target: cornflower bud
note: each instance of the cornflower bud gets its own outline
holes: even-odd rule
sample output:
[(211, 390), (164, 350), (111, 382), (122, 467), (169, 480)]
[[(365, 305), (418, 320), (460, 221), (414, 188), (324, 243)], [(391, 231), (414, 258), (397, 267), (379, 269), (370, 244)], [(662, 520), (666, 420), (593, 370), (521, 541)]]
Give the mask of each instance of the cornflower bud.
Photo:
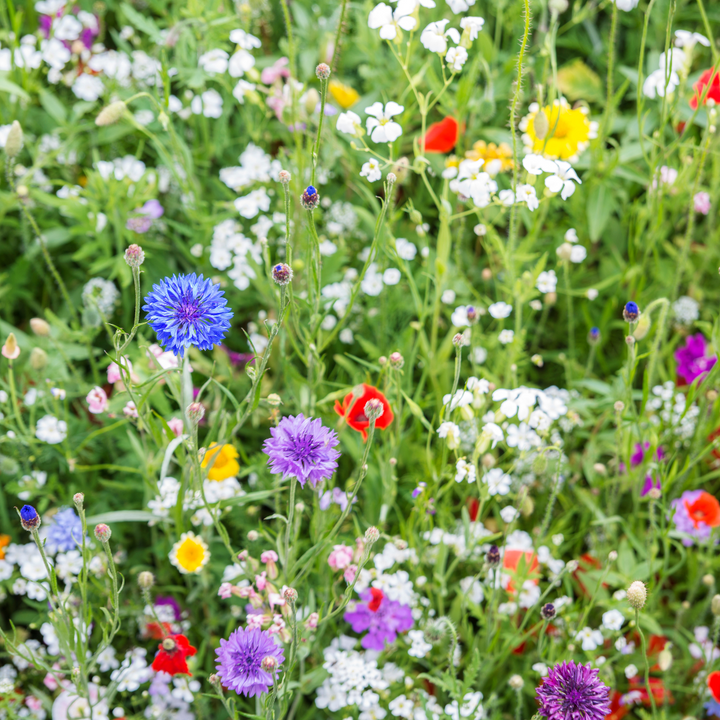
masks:
[(111, 530), (108, 525), (101, 523), (96, 525), (94, 531), (95, 537), (102, 543), (107, 543), (109, 540), (112, 534)]
[(397, 180), (397, 176), (393, 172), (389, 172), (387, 176), (387, 182), (390, 186), (394, 185)]
[(492, 545), (488, 550), (486, 556), (486, 561), (490, 567), (496, 567), (500, 562), (500, 551), (497, 545)]
[(524, 682), (523, 678), (519, 675), (515, 674), (515, 675), (511, 676), (508, 682), (509, 686), (513, 689), (517, 691), (521, 690), (524, 686)]
[(308, 210), (314, 210), (319, 203), (320, 197), (315, 187), (310, 184), (305, 190), (301, 196), (301, 205)]
[(41, 519), (35, 508), (29, 505), (24, 505), (19, 512), (21, 524), (25, 530), (30, 531), (37, 529), (41, 523)]
[(137, 268), (144, 263), (145, 256), (144, 252), (140, 246), (136, 244), (131, 244), (126, 250), (124, 255), (125, 263), (132, 268)]
[(84, 494), (79, 492), (80, 493), (76, 493), (73, 497), (73, 501), (75, 505), (79, 512), (82, 509), (84, 501)]
[(273, 394), (268, 395), (267, 400), (271, 406), (276, 407), (283, 403), (279, 395), (275, 393), (271, 393)]
[(150, 589), (154, 584), (155, 580), (154, 576), (151, 572), (147, 571), (142, 571), (138, 576), (138, 584), (141, 589), (146, 590)]
[(273, 279), (278, 286), (286, 286), (292, 281), (294, 273), (291, 267), (285, 263), (280, 263), (273, 266), (272, 275)]
[(278, 175), (279, 181), (285, 186), (289, 185), (291, 178), (291, 173), (286, 170), (281, 170)]
[(273, 656), (267, 656), (263, 658), (261, 663), (262, 669), (268, 672), (272, 672), (277, 669), (278, 664), (277, 659)]
[(404, 359), (400, 352), (395, 351), (390, 355), (389, 360), (391, 367), (395, 369), (401, 369), (404, 364)]
[(101, 127), (116, 123), (122, 116), (125, 112), (127, 107), (124, 101), (115, 101), (101, 110), (95, 121), (96, 125)]
[(380, 535), (379, 530), (375, 526), (371, 526), (366, 530), (365, 535), (365, 541), (369, 544), (374, 544), (379, 539)]
[(541, 615), (545, 620), (549, 621), (553, 619), (556, 615), (556, 609), (553, 603), (546, 603), (541, 609)]
[(377, 420), (384, 412), (384, 408), (382, 402), (377, 398), (371, 398), (365, 405), (364, 412), (369, 421)]
[(331, 71), (330, 67), (325, 63), (319, 63), (316, 68), (316, 76), (322, 81), (326, 81), (330, 77)]
[(24, 141), (22, 128), (19, 122), (16, 119), (12, 124), (6, 139), (4, 150), (7, 158), (14, 158), (19, 154), (23, 147)]
[(32, 318), (30, 321), (30, 325), (32, 330), (36, 336), (48, 336), (50, 333), (50, 325), (44, 320), (40, 318)]
[(291, 587), (286, 587), (283, 593), (283, 596), (285, 600), (291, 603), (295, 603), (298, 598), (298, 594), (297, 590)]
[(618, 555), (617, 551), (613, 550), (609, 552), (608, 556), (608, 560), (611, 562), (617, 561)]
[(452, 342), (455, 347), (462, 347), (466, 344), (464, 335), (462, 333), (458, 333), (453, 336)]
[(625, 404), (621, 401), (616, 401), (614, 404), (614, 408), (616, 412), (621, 413), (625, 408)]
[(579, 566), (579, 564), (577, 560), (571, 560), (567, 562), (566, 567), (567, 571), (572, 574), (572, 573), (576, 572)]
[(187, 406), (186, 414), (189, 420), (194, 423), (199, 423), (205, 415), (205, 409), (201, 402), (194, 402)]
[(646, 602), (647, 596), (647, 590), (645, 584), (640, 581), (634, 581), (629, 587), (627, 591), (627, 598), (628, 602), (632, 608), (639, 610), (643, 608)]
[(259, 533), (255, 530), (252, 530), (248, 532), (247, 536), (248, 540), (252, 542), (257, 541), (259, 537)]
[(632, 301), (628, 301), (624, 307), (623, 312), (623, 318), (626, 322), (631, 323), (636, 322), (639, 316), (639, 309), (637, 304)]
[(596, 345), (600, 341), (601, 335), (599, 328), (595, 327), (592, 327), (588, 334), (587, 340), (590, 345)]

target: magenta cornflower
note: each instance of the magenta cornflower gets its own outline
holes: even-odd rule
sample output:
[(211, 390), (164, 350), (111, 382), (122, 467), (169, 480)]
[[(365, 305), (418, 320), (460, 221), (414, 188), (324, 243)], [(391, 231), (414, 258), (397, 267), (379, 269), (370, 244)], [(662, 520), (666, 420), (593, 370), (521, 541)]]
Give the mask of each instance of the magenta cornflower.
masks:
[(708, 353), (708, 344), (701, 332), (696, 334), (687, 337), (685, 346), (676, 350), (674, 356), (677, 363), (677, 375), (683, 380), (685, 384), (691, 384), (697, 377), (702, 377), (710, 371), (717, 361), (717, 357)]
[(539, 713), (550, 720), (603, 720), (610, 713), (609, 688), (598, 677), (598, 669), (591, 669), (589, 662), (587, 666), (578, 665), (570, 659), (549, 669), (548, 675), (536, 690), (536, 698), (540, 704)]
[(274, 658), (278, 668), (285, 661), (283, 649), (276, 645), (271, 635), (257, 628), (249, 630), (238, 628), (226, 639), (220, 639), (220, 647), (215, 650), (217, 657), (216, 669), (223, 685), (241, 695), (252, 697), (267, 692), (273, 684), (273, 676), (261, 668), (263, 660), (268, 657)]
[(371, 588), (359, 594), (364, 602), (357, 604), (354, 610), (346, 612), (344, 616), (345, 621), (351, 624), (353, 631), (357, 633), (368, 632), (361, 640), (362, 647), (369, 650), (383, 651), (386, 641), (389, 645), (395, 641), (398, 633), (406, 631), (412, 628), (413, 624), (412, 612), (410, 607), (389, 599), (382, 591), (376, 588)]
[(314, 489), (320, 481), (331, 478), (338, 466), (337, 461), (341, 453), (333, 448), (339, 444), (337, 434), (323, 425), (320, 419), (306, 418), (301, 414), (283, 418), (277, 427), (270, 428), (272, 436), (266, 440), (262, 450), (268, 457), (268, 464), (272, 474), (282, 474), (283, 478), (296, 477), (302, 488), (308, 480)]

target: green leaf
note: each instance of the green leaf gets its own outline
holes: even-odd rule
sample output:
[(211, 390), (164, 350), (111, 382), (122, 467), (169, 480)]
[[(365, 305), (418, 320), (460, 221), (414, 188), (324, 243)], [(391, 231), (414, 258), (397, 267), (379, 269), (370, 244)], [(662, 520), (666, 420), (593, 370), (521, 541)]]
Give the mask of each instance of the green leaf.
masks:
[(429, 432), (434, 432), (434, 429), (430, 423), (426, 418), (422, 410), (418, 404), (414, 401), (406, 394), (402, 392), (403, 397), (408, 405), (409, 408), (412, 414), (419, 419)]
[(589, 235), (592, 242), (597, 242), (600, 238), (604, 229), (608, 222), (614, 208), (614, 203), (611, 192), (605, 184), (595, 186), (589, 191), (587, 202), (587, 214)]
[(30, 100), (30, 95), (22, 88), (5, 77), (0, 76), (0, 92), (16, 95), (25, 100)]
[(581, 99), (591, 102), (601, 103), (604, 101), (603, 84), (600, 77), (580, 59), (576, 59), (559, 69), (557, 75), (557, 84), (562, 93), (568, 100), (573, 101)]
[(147, 34), (154, 42), (159, 43), (161, 38), (159, 29), (151, 17), (141, 14), (128, 3), (123, 3), (121, 6), (122, 11), (129, 23), (139, 30)]

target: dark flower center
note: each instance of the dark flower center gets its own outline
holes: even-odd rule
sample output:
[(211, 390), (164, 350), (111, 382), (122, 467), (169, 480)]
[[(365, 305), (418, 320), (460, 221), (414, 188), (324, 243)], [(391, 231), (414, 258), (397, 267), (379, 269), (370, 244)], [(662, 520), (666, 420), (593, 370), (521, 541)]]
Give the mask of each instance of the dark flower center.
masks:
[(323, 443), (307, 435), (292, 436), (290, 452), (292, 459), (298, 462), (302, 462), (317, 463), (317, 451), (322, 447)]
[(194, 297), (188, 294), (183, 297), (176, 312), (176, 318), (180, 323), (189, 324), (194, 324), (203, 319), (203, 312), (202, 299)]
[(261, 663), (264, 656), (258, 647), (247, 646), (241, 651), (236, 651), (232, 653), (232, 660), (238, 671), (243, 674), (251, 674), (257, 672), (261, 667)]

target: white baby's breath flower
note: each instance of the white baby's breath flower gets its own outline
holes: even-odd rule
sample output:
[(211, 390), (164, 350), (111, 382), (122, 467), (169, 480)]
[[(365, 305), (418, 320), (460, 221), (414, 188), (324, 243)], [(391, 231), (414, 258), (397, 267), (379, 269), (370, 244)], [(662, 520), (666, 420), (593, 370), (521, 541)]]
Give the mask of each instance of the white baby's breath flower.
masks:
[(493, 304), (488, 307), (488, 312), (493, 318), (498, 319), (503, 319), (508, 317), (511, 313), (513, 308), (510, 304), (500, 301)]
[(463, 46), (456, 46), (448, 49), (445, 60), (448, 65), (453, 72), (460, 72), (468, 58), (468, 52)]
[(509, 329), (505, 329), (500, 332), (498, 336), (498, 341), (504, 345), (512, 343), (514, 339), (514, 331)]
[(571, 196), (575, 190), (575, 183), (582, 184), (575, 171), (569, 163), (559, 160), (551, 161), (553, 169), (549, 171), (553, 173), (545, 178), (545, 185), (553, 193), (560, 193), (562, 199), (565, 200)]
[(229, 56), (227, 52), (221, 49), (212, 49), (199, 57), (198, 64), (207, 74), (222, 74), (228, 69), (228, 60)]

